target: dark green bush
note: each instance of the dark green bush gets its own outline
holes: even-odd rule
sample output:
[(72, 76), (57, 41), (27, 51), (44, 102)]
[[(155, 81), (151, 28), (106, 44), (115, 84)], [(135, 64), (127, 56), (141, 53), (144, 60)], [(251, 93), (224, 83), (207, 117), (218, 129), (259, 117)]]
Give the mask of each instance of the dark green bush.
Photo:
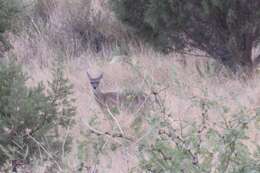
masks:
[(10, 29), (12, 23), (12, 19), (16, 16), (18, 15), (18, 14), (21, 9), (21, 2), (20, 2), (16, 0), (0, 0), (0, 33), (3, 33), (5, 30)]
[(258, 43), (260, 36), (260, 15), (259, 11), (260, 5), (260, 1), (248, 0), (250, 1), (240, 0), (191, 0), (189, 1), (177, 0), (111, 0), (114, 9), (118, 17), (124, 22), (130, 26), (141, 36), (157, 47), (166, 52), (174, 50), (184, 50), (184, 48), (195, 48), (206, 52), (216, 59), (222, 62), (236, 71), (240, 67), (247, 67), (252, 68), (253, 64), (251, 51)]
[(22, 2), (18, 0), (0, 0), (0, 41), (3, 45), (5, 50), (6, 49), (9, 49), (11, 46), (9, 42), (4, 38), (2, 34), (7, 30), (11, 29), (12, 25), (13, 22), (14, 24), (14, 19), (18, 16), (21, 10)]
[(48, 90), (49, 95), (46, 95), (45, 88), (42, 83), (35, 87), (27, 87), (26, 82), (28, 78), (25, 73), (22, 72), (21, 66), (17, 65), (14, 63), (2, 63), (0, 66), (0, 168), (7, 160), (20, 159), (25, 159), (29, 160), (33, 157), (50, 157), (46, 152), (46, 150), (51, 153), (55, 153), (55, 157), (59, 156), (62, 152), (67, 150), (69, 145), (69, 141), (62, 141), (59, 133), (55, 133), (56, 127), (65, 128), (70, 125), (71, 125), (73, 116), (75, 115), (75, 107), (72, 105), (73, 101), (70, 97), (72, 88), (61, 72), (54, 71), (54, 80), (49, 82), (51, 87)]

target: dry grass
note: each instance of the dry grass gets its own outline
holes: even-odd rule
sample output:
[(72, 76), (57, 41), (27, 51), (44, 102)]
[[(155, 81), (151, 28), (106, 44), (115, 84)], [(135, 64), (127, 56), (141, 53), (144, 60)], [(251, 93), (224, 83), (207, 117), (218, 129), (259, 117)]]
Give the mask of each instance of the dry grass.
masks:
[[(122, 139), (113, 139), (109, 137), (104, 137), (104, 141), (94, 135), (88, 135), (90, 128), (88, 124), (95, 118), (96, 123), (91, 127), (103, 133), (108, 132), (118, 132), (118, 130), (111, 128), (107, 115), (104, 115), (96, 103), (91, 91), (86, 74), (86, 70), (91, 70), (97, 73), (104, 72), (104, 80), (101, 87), (105, 91), (123, 91), (126, 89), (141, 89), (149, 93), (149, 89), (143, 81), (143, 77), (150, 79), (151, 83), (154, 82), (154, 86), (162, 88), (167, 87), (165, 91), (160, 94), (167, 107), (167, 112), (174, 114), (172, 121), (191, 122), (199, 118), (201, 111), (199, 107), (193, 106), (192, 98), (196, 97), (215, 101), (223, 105), (227, 105), (231, 110), (231, 114), (236, 112), (243, 107), (252, 111), (258, 106), (260, 101), (258, 96), (260, 92), (260, 88), (257, 84), (259, 79), (245, 83), (238, 80), (232, 80), (227, 78), (215, 76), (206, 78), (202, 78), (196, 70), (195, 64), (188, 63), (189, 68), (183, 68), (183, 64), (179, 63), (177, 55), (172, 55), (168, 57), (162, 56), (148, 50), (147, 52), (143, 52), (136, 54), (129, 58), (139, 66), (143, 76), (138, 76), (135, 71), (127, 64), (122, 61), (114, 62), (111, 60), (98, 60), (97, 57), (82, 58), (69, 61), (65, 70), (67, 75), (74, 86), (74, 95), (77, 100), (77, 122), (71, 131), (74, 139), (73, 150), (64, 160), (65, 164), (68, 165), (68, 172), (75, 170), (82, 161), (87, 166), (91, 166), (96, 165), (98, 170), (105, 172), (128, 172), (132, 167), (137, 166), (137, 150), (138, 142), (146, 132), (146, 131), (136, 136), (132, 128), (133, 119), (133, 115), (120, 114), (117, 118), (126, 135), (135, 139), (130, 143)], [(48, 80), (50, 75), (47, 67), (41, 69), (34, 65), (28, 70), (32, 78), (32, 83), (36, 83), (42, 80)], [(248, 133), (250, 133), (250, 140), (244, 142), (254, 151), (253, 146), (260, 141), (259, 131), (256, 130), (254, 124), (251, 124)], [(217, 110), (209, 110), (209, 121), (218, 123), (222, 123)], [(91, 148), (99, 142), (104, 145), (97, 156)], [(79, 153), (82, 152), (78, 145), (85, 145), (84, 152), (84, 160), (79, 159)], [(116, 146), (115, 150), (111, 149), (112, 144)], [(98, 165), (96, 159), (99, 160)]]
[[(135, 136), (132, 125), (135, 118), (130, 115), (121, 114), (117, 117), (120, 124), (127, 136), (133, 137), (134, 140), (130, 142), (119, 138), (112, 138), (108, 135), (102, 139), (88, 132), (93, 128), (100, 132), (116, 132), (116, 129), (111, 129), (108, 117), (101, 112), (94, 99), (86, 74), (87, 70), (96, 73), (104, 72), (104, 80), (101, 87), (106, 91), (123, 91), (127, 89), (143, 90), (149, 94), (150, 90), (144, 80), (145, 78), (154, 89), (167, 88), (159, 94), (165, 103), (167, 112), (173, 114), (172, 121), (192, 121), (198, 119), (201, 111), (199, 107), (193, 106), (192, 98), (202, 98), (215, 101), (223, 105), (228, 105), (232, 113), (243, 107), (249, 110), (253, 110), (260, 105), (260, 95), (259, 77), (247, 82), (225, 76), (227, 72), (216, 62), (203, 58), (177, 54), (163, 55), (155, 52), (142, 44), (137, 45), (129, 40), (129, 55), (121, 55), (114, 46), (107, 47), (97, 54), (90, 48), (84, 48), (77, 32), (73, 31), (73, 25), (83, 29), (95, 29), (113, 40), (128, 39), (126, 31), (106, 7), (107, 0), (93, 0), (89, 9), (82, 9), (82, 0), (68, 1), (56, 1), (57, 5), (45, 26), (36, 22), (18, 35), (11, 37), (14, 48), (11, 53), (15, 54), (20, 62), (24, 64), (30, 76), (29, 85), (33, 85), (41, 81), (47, 81), (50, 77), (50, 65), (53, 59), (60, 56), (64, 57), (66, 66), (65, 73), (74, 86), (74, 96), (77, 100), (76, 104), (77, 108), (76, 124), (70, 131), (73, 135), (73, 150), (62, 159), (66, 166), (64, 172), (75, 172), (83, 162), (86, 170), (92, 170), (96, 167), (99, 172), (108, 172), (124, 173), (138, 165), (137, 154), (137, 146), (141, 137), (145, 138), (145, 132)], [(260, 144), (260, 134), (252, 124), (248, 130), (251, 138), (246, 143), (251, 146), (256, 143)], [(216, 110), (211, 110), (209, 119), (213, 122), (221, 121)], [(207, 64), (218, 68), (220, 72), (216, 74), (207, 70)], [(47, 163), (35, 168), (35, 172), (44, 172)], [(129, 62), (139, 69), (140, 74), (131, 66), (125, 62)], [(90, 19), (91, 26), (88, 22), (84, 23), (84, 18)], [(93, 149), (95, 145), (100, 147), (98, 152)]]

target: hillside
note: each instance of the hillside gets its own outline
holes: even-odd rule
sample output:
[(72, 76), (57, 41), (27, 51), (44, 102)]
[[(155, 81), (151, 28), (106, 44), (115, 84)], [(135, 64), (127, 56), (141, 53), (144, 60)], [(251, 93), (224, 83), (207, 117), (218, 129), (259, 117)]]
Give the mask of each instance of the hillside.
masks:
[[(17, 32), (7, 31), (5, 34), (13, 48), (5, 52), (1, 61), (5, 62), (14, 57), (16, 63), (21, 64), (24, 72), (28, 74), (29, 78), (26, 82), (26, 86), (31, 87), (37, 86), (39, 82), (46, 84), (53, 79), (52, 72), (55, 59), (59, 59), (63, 64), (62, 69), (66, 77), (73, 86), (73, 92), (72, 96), (75, 100), (76, 114), (74, 118), (75, 123), (59, 131), (60, 137), (65, 144), (67, 136), (71, 136), (71, 150), (57, 156), (55, 152), (47, 151), (39, 147), (39, 157), (29, 159), (30, 163), (26, 164), (32, 172), (38, 173), (53, 172), (124, 173), (131, 172), (171, 172), (175, 170), (179, 172), (242, 172), (238, 165), (243, 166), (244, 172), (259, 171), (260, 161), (259, 155), (260, 141), (260, 88), (259, 84), (260, 79), (257, 73), (250, 79), (239, 74), (234, 75), (221, 64), (201, 51), (195, 50), (189, 53), (183, 54), (174, 52), (167, 54), (156, 51), (149, 45), (132, 33), (130, 29), (119, 21), (111, 10), (108, 0), (94, 0), (90, 1), (78, 0), (41, 0), (37, 3), (32, 0), (28, 0), (31, 9), (26, 12), (24, 26)], [(132, 90), (135, 94), (144, 93), (150, 97), (157, 108), (150, 110), (149, 114), (137, 115), (122, 110), (105, 113), (97, 102), (86, 72), (96, 77), (103, 72), (103, 78), (100, 84), (101, 91), (108, 92), (126, 93)], [(8, 172), (12, 167), (10, 161), (19, 158), (9, 158), (2, 166), (1, 172)], [(26, 168), (16, 167), (22, 172)], [(256, 48), (253, 53), (258, 54)]]

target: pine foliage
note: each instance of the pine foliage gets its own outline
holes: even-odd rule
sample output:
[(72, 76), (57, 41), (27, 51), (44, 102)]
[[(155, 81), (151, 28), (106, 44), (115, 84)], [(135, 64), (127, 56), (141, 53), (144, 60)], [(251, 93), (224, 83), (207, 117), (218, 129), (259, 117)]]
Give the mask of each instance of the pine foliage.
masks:
[(7, 30), (11, 29), (13, 21), (18, 15), (21, 11), (21, 8), (22, 2), (18, 0), (0, 0), (0, 41), (3, 45), (5, 50), (6, 49), (12, 48), (9, 42), (4, 38), (2, 34)]
[(68, 98), (70, 97), (72, 86), (59, 70), (53, 72), (54, 80), (49, 82), (48, 95), (42, 82), (35, 87), (27, 87), (26, 82), (28, 78), (20, 66), (13, 62), (8, 64), (4, 63), (0, 64), (0, 167), (8, 160), (21, 159), (25, 159), (29, 161), (31, 157), (47, 157), (54, 160), (54, 156), (50, 157), (46, 150), (52, 153), (55, 153), (55, 158), (62, 154), (62, 152), (67, 151), (69, 146), (69, 136), (65, 136), (67, 141), (63, 141), (60, 134), (55, 133), (55, 127), (67, 128), (72, 124), (75, 113), (75, 108), (73, 105), (73, 99)]
[(183, 50), (186, 48), (195, 48), (206, 52), (213, 57), (231, 68), (232, 70), (237, 71), (239, 67), (247, 67), (252, 68), (253, 64), (251, 50), (258, 44), (260, 36), (260, 15), (259, 11), (260, 5), (260, 1), (250, 0), (247, 1), (243, 0), (200, 0), (196, 1), (168, 0), (112, 0), (112, 4), (117, 15), (121, 20), (133, 28), (138, 34), (163, 51), (168, 52), (174, 50)]
[(0, 33), (2, 33), (6, 30), (11, 28), (10, 27), (12, 22), (13, 17), (14, 17), (19, 13), (20, 9), (21, 2), (20, 2), (16, 0), (0, 0)]

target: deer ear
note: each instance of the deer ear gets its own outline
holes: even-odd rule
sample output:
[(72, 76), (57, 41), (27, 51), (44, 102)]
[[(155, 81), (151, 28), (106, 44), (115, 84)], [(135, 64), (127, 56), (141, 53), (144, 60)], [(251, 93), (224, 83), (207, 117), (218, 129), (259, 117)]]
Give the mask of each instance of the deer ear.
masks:
[(87, 70), (87, 75), (89, 79), (93, 79), (92, 78)]

